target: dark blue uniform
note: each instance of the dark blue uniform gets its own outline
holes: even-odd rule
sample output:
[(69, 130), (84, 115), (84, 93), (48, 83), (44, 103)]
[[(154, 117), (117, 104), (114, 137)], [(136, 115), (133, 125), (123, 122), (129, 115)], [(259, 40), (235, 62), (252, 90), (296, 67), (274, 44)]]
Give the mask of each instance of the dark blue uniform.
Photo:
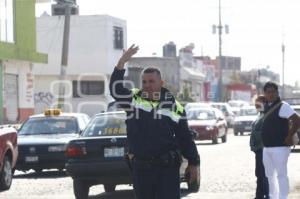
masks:
[(121, 70), (115, 69), (111, 76), (110, 87), (111, 94), (120, 106), (126, 110), (127, 116), (126, 125), (127, 123), (127, 132), (129, 151), (134, 155), (133, 168), (134, 189), (138, 199), (180, 199), (180, 185), (179, 168), (181, 164), (179, 150), (188, 161), (189, 165), (200, 165), (200, 160), (196, 146), (193, 140), (192, 135), (188, 127), (183, 107), (177, 102), (167, 89), (161, 88), (160, 101), (152, 101), (144, 97), (142, 91), (138, 89), (134, 89), (130, 90), (123, 87), (122, 81), (124, 77), (125, 70)]

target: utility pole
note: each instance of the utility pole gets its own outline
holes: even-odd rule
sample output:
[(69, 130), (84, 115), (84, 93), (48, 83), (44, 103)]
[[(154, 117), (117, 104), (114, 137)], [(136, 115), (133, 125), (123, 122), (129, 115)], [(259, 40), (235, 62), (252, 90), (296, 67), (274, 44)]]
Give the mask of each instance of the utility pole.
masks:
[(57, 1), (60, 3), (64, 4), (65, 8), (64, 28), (63, 39), (62, 53), (61, 62), (61, 67), (59, 81), (60, 79), (59, 88), (59, 96), (58, 101), (57, 108), (63, 109), (64, 108), (65, 86), (66, 74), (66, 70), (68, 63), (69, 40), (70, 28), (70, 19), (72, 4), (73, 6), (72, 1), (65, 0), (63, 1)]
[[(219, 92), (218, 99), (220, 101), (224, 101), (223, 90), (223, 76), (222, 72), (223, 68), (222, 49), (222, 41), (223, 27), (221, 17), (221, 0), (219, 0), (219, 5), (218, 9), (219, 13), (219, 21), (218, 26), (214, 25), (213, 26), (213, 31), (214, 35), (216, 33), (216, 29), (218, 29), (219, 51), (219, 55), (218, 66), (219, 72), (218, 89), (218, 94)], [(228, 35), (229, 29), (228, 25), (225, 25), (225, 33), (227, 33)]]
[(219, 44), (219, 63), (218, 61), (219, 67), (219, 82), (218, 86), (219, 90), (219, 101), (223, 101), (223, 89), (222, 91), (223, 83), (222, 78), (223, 76), (222, 71), (223, 67), (222, 50), (222, 30), (223, 26), (222, 28), (221, 15), (221, 0), (219, 0), (219, 23), (218, 28)]

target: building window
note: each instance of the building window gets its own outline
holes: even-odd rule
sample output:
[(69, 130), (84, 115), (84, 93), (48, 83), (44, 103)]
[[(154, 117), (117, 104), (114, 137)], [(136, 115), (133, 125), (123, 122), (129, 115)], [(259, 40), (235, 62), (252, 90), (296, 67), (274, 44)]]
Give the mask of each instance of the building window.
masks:
[(114, 27), (114, 48), (117, 49), (123, 49), (123, 29), (120, 27)]
[(72, 82), (73, 86), (73, 97), (76, 98), (83, 97), (86, 95), (102, 95), (104, 92), (104, 81), (74, 81)]
[(8, 42), (12, 43), (15, 41), (14, 38), (14, 0), (0, 0), (0, 41), (4, 42)]

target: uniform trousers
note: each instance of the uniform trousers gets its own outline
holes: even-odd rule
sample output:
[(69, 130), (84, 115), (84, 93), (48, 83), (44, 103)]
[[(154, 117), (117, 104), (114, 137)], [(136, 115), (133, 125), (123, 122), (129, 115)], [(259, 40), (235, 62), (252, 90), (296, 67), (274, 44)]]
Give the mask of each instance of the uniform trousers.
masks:
[(135, 194), (137, 199), (180, 199), (180, 181), (179, 170), (180, 166), (176, 165), (170, 166), (164, 166), (147, 164), (147, 163), (140, 164), (134, 161), (133, 164), (133, 185)]

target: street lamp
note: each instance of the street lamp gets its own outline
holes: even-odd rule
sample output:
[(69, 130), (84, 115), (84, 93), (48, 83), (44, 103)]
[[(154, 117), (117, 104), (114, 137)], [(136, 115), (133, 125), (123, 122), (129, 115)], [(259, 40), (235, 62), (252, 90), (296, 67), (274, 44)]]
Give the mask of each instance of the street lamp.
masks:
[[(213, 25), (213, 34), (216, 34), (216, 30), (218, 29), (219, 47), (219, 59), (218, 63), (219, 71), (218, 91), (219, 92), (218, 99), (219, 101), (223, 101), (223, 94), (222, 89), (223, 85), (222, 76), (223, 63), (222, 54), (222, 39), (223, 27), (221, 19), (221, 0), (219, 0), (219, 23), (217, 27), (217, 25)], [(229, 26), (227, 25), (224, 26), (225, 30), (225, 33), (228, 34), (229, 32)]]

